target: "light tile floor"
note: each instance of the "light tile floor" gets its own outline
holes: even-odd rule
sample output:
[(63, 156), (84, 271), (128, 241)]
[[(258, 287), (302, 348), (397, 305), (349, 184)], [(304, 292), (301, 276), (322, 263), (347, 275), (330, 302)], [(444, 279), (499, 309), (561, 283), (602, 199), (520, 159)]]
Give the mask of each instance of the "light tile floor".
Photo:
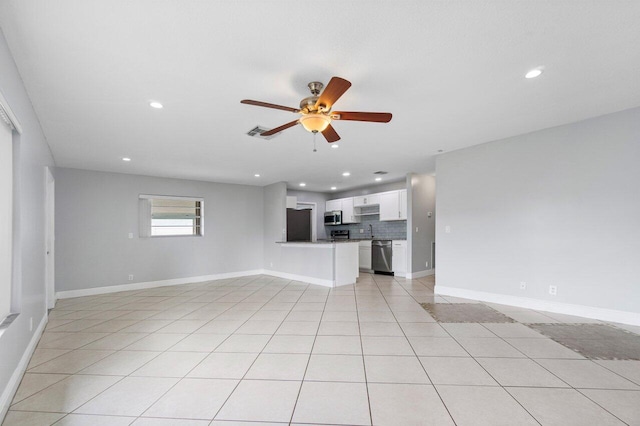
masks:
[[(526, 323), (590, 323), (594, 320), (490, 304), (493, 308), (517, 321), (513, 323), (437, 323), (418, 303), (462, 303), (471, 301), (433, 295), (433, 277), (413, 280), (377, 275), (362, 274), (357, 285), (331, 289), (265, 276), (256, 276), (58, 301), (3, 425), (137, 425), (156, 426), (314, 424), (384, 425), (640, 425), (640, 361), (592, 361), (527, 327)], [(636, 334), (639, 329), (623, 326)]]

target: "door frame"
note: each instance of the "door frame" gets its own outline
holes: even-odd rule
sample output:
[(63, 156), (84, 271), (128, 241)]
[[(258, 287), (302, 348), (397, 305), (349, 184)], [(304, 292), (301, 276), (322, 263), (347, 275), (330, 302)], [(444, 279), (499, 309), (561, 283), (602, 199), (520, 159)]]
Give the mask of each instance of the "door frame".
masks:
[(55, 305), (56, 298), (55, 295), (55, 179), (50, 167), (45, 167), (45, 260), (45, 281), (46, 309), (52, 309)]

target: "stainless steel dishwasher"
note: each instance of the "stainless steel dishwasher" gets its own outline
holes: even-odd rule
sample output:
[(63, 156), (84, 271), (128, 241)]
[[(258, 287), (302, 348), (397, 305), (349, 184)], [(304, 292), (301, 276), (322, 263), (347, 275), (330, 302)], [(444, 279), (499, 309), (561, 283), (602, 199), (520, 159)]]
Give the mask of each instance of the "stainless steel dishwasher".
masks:
[(372, 268), (376, 273), (393, 274), (392, 261), (392, 240), (374, 240), (372, 243)]

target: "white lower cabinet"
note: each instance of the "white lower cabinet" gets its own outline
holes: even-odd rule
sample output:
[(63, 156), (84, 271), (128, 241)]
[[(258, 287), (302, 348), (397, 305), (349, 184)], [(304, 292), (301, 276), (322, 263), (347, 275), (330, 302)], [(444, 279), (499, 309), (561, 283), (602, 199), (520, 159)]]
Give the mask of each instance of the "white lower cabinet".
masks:
[(362, 269), (371, 270), (372, 266), (372, 254), (371, 241), (359, 241), (359, 268)]
[(392, 240), (392, 266), (394, 274), (400, 276), (406, 276), (407, 270), (407, 240)]

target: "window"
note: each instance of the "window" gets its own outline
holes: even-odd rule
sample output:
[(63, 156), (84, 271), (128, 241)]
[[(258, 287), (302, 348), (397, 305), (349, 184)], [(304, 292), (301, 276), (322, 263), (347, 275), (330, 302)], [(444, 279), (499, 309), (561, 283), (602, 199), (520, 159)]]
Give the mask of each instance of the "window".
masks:
[[(0, 198), (2, 201), (0, 204), (0, 324), (10, 314), (11, 306), (12, 273), (13, 229), (13, 168), (12, 129), (0, 118)], [(4, 110), (0, 107), (0, 113)]]
[(145, 237), (176, 236), (202, 236), (204, 228), (203, 225), (203, 212), (204, 202), (202, 198), (181, 197), (171, 196), (160, 196), (140, 195), (140, 236)]

